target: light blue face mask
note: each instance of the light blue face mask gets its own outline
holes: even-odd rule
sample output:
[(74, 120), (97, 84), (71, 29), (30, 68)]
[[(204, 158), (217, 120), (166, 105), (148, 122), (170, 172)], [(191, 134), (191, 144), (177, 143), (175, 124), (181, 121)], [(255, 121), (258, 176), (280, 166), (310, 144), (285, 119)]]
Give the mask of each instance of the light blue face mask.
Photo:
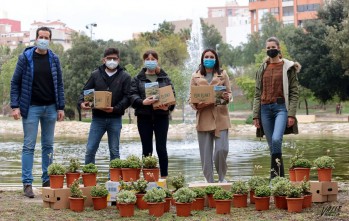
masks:
[(49, 40), (43, 39), (37, 39), (36, 44), (37, 47), (41, 50), (47, 50), (49, 46)]
[(204, 67), (207, 68), (213, 68), (215, 64), (215, 61), (217, 60), (213, 59), (204, 59), (203, 62)]
[(157, 61), (155, 60), (146, 60), (144, 61), (144, 65), (147, 69), (151, 70), (155, 70), (158, 65)]

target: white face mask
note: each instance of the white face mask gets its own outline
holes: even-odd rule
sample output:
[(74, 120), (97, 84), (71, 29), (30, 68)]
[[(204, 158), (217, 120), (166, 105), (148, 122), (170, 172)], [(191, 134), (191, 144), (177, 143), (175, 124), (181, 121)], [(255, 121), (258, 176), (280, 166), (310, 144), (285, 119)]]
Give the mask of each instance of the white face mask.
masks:
[(112, 70), (116, 68), (118, 65), (118, 61), (111, 60), (107, 60), (106, 63), (105, 63), (108, 68)]

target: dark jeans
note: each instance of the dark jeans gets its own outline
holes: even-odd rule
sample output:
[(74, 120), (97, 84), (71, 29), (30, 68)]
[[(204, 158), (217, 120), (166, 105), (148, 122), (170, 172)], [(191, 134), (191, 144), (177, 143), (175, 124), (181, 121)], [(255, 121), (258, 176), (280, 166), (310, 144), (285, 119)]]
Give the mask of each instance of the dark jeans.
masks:
[(169, 124), (169, 115), (155, 115), (151, 116), (147, 115), (137, 115), (137, 123), (138, 129), (141, 139), (142, 145), (143, 155), (146, 156), (152, 155), (153, 151), (153, 132), (155, 133), (156, 149), (159, 160), (160, 170), (161, 176), (168, 176), (168, 159), (166, 143), (167, 143), (167, 136)]

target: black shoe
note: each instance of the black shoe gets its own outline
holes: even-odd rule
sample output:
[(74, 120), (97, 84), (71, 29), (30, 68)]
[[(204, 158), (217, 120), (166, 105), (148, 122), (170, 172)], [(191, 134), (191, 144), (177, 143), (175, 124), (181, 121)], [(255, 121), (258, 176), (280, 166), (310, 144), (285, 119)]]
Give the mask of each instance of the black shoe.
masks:
[(42, 187), (50, 187), (50, 180), (46, 180), (48, 181), (42, 183)]
[(277, 176), (284, 177), (284, 167), (283, 163), (282, 154), (280, 153), (278, 154), (272, 154), (271, 159), (271, 166), (270, 175), (270, 179), (272, 179)]
[(34, 198), (35, 195), (34, 194), (32, 189), (32, 185), (24, 185), (24, 195), (29, 198)]

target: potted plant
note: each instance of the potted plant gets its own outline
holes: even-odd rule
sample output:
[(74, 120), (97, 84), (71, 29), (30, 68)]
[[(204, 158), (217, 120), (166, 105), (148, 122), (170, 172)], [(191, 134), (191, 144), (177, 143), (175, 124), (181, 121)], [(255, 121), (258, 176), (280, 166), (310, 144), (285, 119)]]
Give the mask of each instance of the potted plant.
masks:
[(91, 189), (91, 195), (94, 207), (94, 210), (99, 210), (103, 209), (107, 207), (107, 197), (109, 193), (105, 186), (106, 185), (96, 185), (98, 186), (93, 186)]
[(70, 158), (69, 163), (69, 164), (66, 169), (66, 179), (67, 187), (69, 188), (74, 181), (74, 180), (78, 180), (80, 177), (80, 172), (78, 172), (78, 170), (80, 167), (80, 163), (79, 159), (75, 158)]
[(123, 160), (118, 158), (116, 158), (110, 161), (110, 169), (109, 167), (110, 173), (110, 180), (113, 181), (118, 181), (122, 180), (122, 171), (121, 169), (123, 165)]
[(157, 217), (161, 217), (164, 213), (164, 209), (166, 193), (165, 192), (162, 188), (154, 188), (150, 190), (146, 192), (147, 193), (143, 196), (143, 200), (147, 202), (149, 210), (149, 215)]
[(314, 160), (314, 165), (317, 169), (318, 174), (318, 178), (319, 182), (327, 181), (331, 181), (332, 175), (332, 169), (334, 169), (335, 168), (334, 163), (334, 159), (328, 156), (321, 156)]
[(156, 182), (159, 180), (159, 176), (160, 172), (159, 167), (157, 167), (158, 162), (158, 158), (154, 156), (151, 155), (143, 157), (143, 178), (149, 182)]
[(144, 195), (145, 195), (148, 184), (148, 180), (147, 182), (143, 177), (136, 182), (132, 182), (132, 184), (136, 192), (136, 195), (137, 199), (136, 204), (138, 208), (138, 209), (142, 210), (144, 209), (148, 209), (148, 205), (147, 205), (146, 201), (143, 200)]
[(253, 204), (255, 203), (254, 192), (255, 194), (255, 189), (260, 186), (267, 185), (268, 185), (267, 179), (264, 178), (259, 176), (253, 176), (248, 180), (248, 184), (250, 191), (250, 203)]
[(196, 196), (195, 199), (192, 204), (192, 208), (190, 209), (195, 210), (202, 210), (204, 209), (205, 201), (205, 196), (206, 194), (204, 189), (202, 188), (192, 188), (192, 189), (194, 192)]
[(274, 198), (275, 207), (279, 209), (287, 209), (287, 203), (286, 198), (288, 189), (288, 185), (291, 185), (290, 181), (286, 178), (280, 177), (276, 177), (271, 181), (273, 182), (272, 184), (271, 191)]
[(191, 205), (192, 203), (195, 199), (195, 192), (190, 189), (186, 187), (183, 187), (179, 189), (173, 194), (173, 198), (175, 199), (176, 211), (177, 216), (189, 217), (191, 210)]
[(123, 217), (129, 217), (134, 216), (134, 204), (135, 204), (137, 199), (135, 194), (133, 191), (123, 190), (118, 193), (117, 192), (116, 198), (119, 210), (120, 216)]
[(140, 172), (142, 164), (141, 159), (135, 155), (130, 155), (123, 161), (122, 170), (122, 176), (124, 181), (126, 182), (135, 181), (139, 179), (140, 177)]
[(300, 152), (299, 149), (296, 149), (296, 151), (295, 155), (290, 158), (290, 162), (289, 175), (289, 180), (292, 181), (296, 181), (295, 168), (294, 170), (295, 166), (295, 163), (298, 159), (303, 158), (303, 152)]
[(300, 187), (301, 187), (302, 190), (303, 200), (302, 208), (310, 208), (312, 204), (312, 193), (310, 191), (310, 185), (309, 181), (303, 180)]
[(52, 163), (52, 164), (48, 166), (48, 173), (50, 180), (50, 187), (55, 189), (59, 188), (63, 188), (64, 179), (65, 169), (63, 165), (56, 163)]
[(166, 195), (165, 199), (164, 212), (169, 212), (170, 210), (171, 203), (172, 197), (172, 192), (170, 190), (166, 189), (164, 189)]
[(307, 159), (303, 158), (298, 158), (294, 163), (295, 169), (296, 181), (302, 181), (305, 176), (307, 181), (308, 181), (310, 176), (310, 169), (312, 166), (311, 162)]
[(247, 207), (247, 198), (249, 190), (247, 182), (245, 182), (240, 180), (232, 183), (231, 188), (231, 192), (233, 195), (233, 206), (237, 208), (246, 207)]
[(97, 175), (98, 169), (96, 165), (92, 163), (87, 164), (82, 167), (83, 175), (82, 173), (83, 183), (85, 187), (90, 186), (95, 186), (97, 182)]
[(214, 198), (213, 197), (214, 193), (219, 190), (222, 190), (222, 187), (221, 186), (211, 185), (210, 186), (206, 186), (205, 189), (204, 189), (207, 196), (209, 208), (214, 208), (216, 207)]
[(287, 199), (287, 206), (288, 212), (301, 212), (302, 210), (303, 204), (302, 189), (300, 186), (296, 185), (289, 185), (288, 187), (287, 196), (286, 201)]
[[(177, 191), (179, 189), (183, 187), (184, 187), (185, 179), (183, 175), (179, 173), (179, 174), (176, 175), (169, 178), (169, 182), (171, 186), (175, 188), (173, 191), (173, 193)], [(171, 202), (173, 206), (174, 204), (175, 206), (175, 201), (173, 197)]]
[(70, 203), (70, 208), (71, 210), (76, 212), (80, 212), (84, 210), (84, 201), (86, 198), (86, 196), (83, 196), (83, 193), (79, 186), (79, 181), (77, 180), (75, 180), (70, 187), (70, 195), (69, 199)]
[(268, 210), (269, 210), (270, 201), (271, 191), (270, 187), (267, 185), (261, 185), (263, 186), (258, 186), (255, 190), (254, 194), (255, 202), (255, 207), (257, 211)]
[(216, 214), (230, 214), (231, 202), (233, 198), (232, 192), (225, 190), (222, 189), (217, 191), (213, 194), (214, 201), (215, 199), (216, 210)]

